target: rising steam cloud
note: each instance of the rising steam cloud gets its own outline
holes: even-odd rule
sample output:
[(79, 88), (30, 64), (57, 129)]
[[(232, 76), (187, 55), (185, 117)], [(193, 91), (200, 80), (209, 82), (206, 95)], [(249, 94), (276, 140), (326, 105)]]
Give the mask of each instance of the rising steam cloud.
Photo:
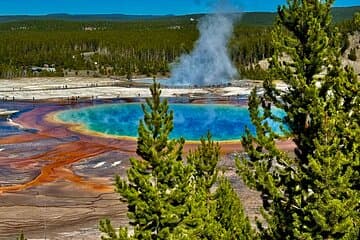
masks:
[(181, 56), (180, 62), (173, 67), (172, 71), (171, 84), (181, 86), (191, 86), (195, 85), (204, 86), (223, 84), (226, 84), (238, 74), (230, 59), (228, 54), (227, 47), (228, 42), (233, 32), (234, 21), (237, 19), (235, 14), (229, 14), (228, 5), (223, 5), (224, 1), (220, 1), (217, 5), (217, 9), (215, 14), (207, 15), (200, 20), (198, 27), (201, 36), (195, 44), (194, 50), (190, 54)]

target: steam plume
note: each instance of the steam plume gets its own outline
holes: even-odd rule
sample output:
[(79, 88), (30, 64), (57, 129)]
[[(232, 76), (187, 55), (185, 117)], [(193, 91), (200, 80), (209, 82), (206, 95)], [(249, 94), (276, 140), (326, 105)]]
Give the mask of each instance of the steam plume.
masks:
[(200, 32), (200, 37), (196, 43), (193, 51), (188, 55), (181, 56), (179, 63), (172, 68), (171, 85), (187, 86), (196, 85), (203, 86), (223, 84), (226, 84), (238, 74), (228, 55), (227, 46), (229, 39), (233, 32), (233, 26), (236, 19), (237, 19), (235, 14), (230, 14), (228, 4), (222, 4), (225, 2), (220, 0), (220, 3), (216, 5), (216, 13), (208, 15), (202, 18), (198, 24), (198, 28)]

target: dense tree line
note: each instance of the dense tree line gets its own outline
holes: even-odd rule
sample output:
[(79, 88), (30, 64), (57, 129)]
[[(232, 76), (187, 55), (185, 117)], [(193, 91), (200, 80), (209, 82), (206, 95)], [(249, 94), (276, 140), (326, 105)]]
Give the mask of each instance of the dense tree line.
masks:
[(155, 27), (148, 29), (142, 27), (130, 29), (126, 26), (122, 29), (115, 30), (99, 29), (97, 25), (91, 25), (90, 30), (53, 31), (33, 30), (16, 30), (2, 31), (0, 41), (0, 59), (1, 67), (0, 72), (3, 77), (8, 77), (22, 75), (27, 75), (24, 70), (31, 66), (42, 66), (45, 64), (54, 64), (61, 73), (63, 69), (84, 70), (101, 70), (108, 66), (113, 68), (112, 74), (123, 75), (129, 72), (141, 74), (151, 74), (168, 71), (168, 63), (173, 62), (180, 54), (190, 51), (193, 43), (197, 37), (197, 33), (195, 29), (191, 30), (186, 28), (176, 29), (159, 28)]
[[(29, 66), (42, 66), (46, 64), (54, 64), (57, 69), (57, 75), (62, 75), (65, 69), (78, 70), (95, 70), (102, 74), (120, 75), (139, 74), (152, 75), (158, 73), (165, 74), (169, 72), (171, 64), (182, 54), (190, 52), (199, 35), (196, 27), (198, 19), (194, 21), (174, 18), (168, 20), (125, 22), (118, 23), (114, 22), (71, 22), (51, 20), (47, 21), (33, 20), (0, 24), (0, 77), (33, 76), (33, 72), (29, 71)], [(247, 67), (261, 59), (271, 56), (272, 50), (270, 39), (271, 27), (252, 27), (237, 25), (234, 32), (234, 36), (229, 44), (229, 53), (232, 59), (241, 72), (249, 71)], [(43, 75), (55, 74), (44, 72)]]
[(240, 66), (242, 65), (245, 66), (251, 64), (255, 64), (259, 61), (266, 58), (271, 57), (273, 52), (273, 48), (271, 42), (271, 27), (254, 27), (240, 26), (235, 29), (233, 37), (230, 43), (229, 49), (231, 57), (236, 64)]
[[(33, 20), (5, 23), (0, 24), (0, 78), (6, 78), (35, 75), (30, 69), (31, 66), (42, 66), (46, 64), (54, 64), (56, 68), (56, 73), (43, 71), (40, 75), (49, 76), (49, 75), (62, 76), (69, 70), (90, 70), (95, 71), (102, 75), (129, 75), (138, 74), (153, 75), (159, 73), (166, 75), (169, 71), (172, 63), (177, 60), (180, 55), (191, 51), (195, 42), (198, 38), (198, 32), (196, 27), (198, 19), (193, 20), (175, 17), (164, 20), (130, 21), (126, 22), (71, 22), (56, 20)], [(270, 57), (275, 52), (271, 40), (272, 26), (247, 26), (240, 23), (235, 28), (233, 36), (229, 44), (229, 55), (243, 77), (253, 79), (264, 79), (268, 73), (257, 66), (258, 61)], [(354, 20), (349, 20), (339, 24), (344, 36), (342, 39), (344, 52), (348, 47), (347, 34), (356, 30), (358, 25), (354, 24)]]

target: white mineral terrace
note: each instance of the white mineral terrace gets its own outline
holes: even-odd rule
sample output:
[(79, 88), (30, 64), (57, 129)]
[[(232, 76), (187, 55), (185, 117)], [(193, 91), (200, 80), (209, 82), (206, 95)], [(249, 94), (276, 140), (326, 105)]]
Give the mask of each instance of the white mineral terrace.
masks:
[[(0, 100), (34, 100), (57, 99), (66, 99), (75, 97), (99, 99), (106, 98), (121, 98), (144, 97), (150, 97), (150, 92), (148, 87), (137, 85), (142, 79), (138, 79), (131, 82), (124, 80), (116, 80), (109, 78), (85, 78), (73, 77), (63, 78), (60, 77), (56, 78), (32, 78), (10, 79), (0, 79)], [(187, 97), (200, 96), (210, 94), (222, 97), (226, 97), (244, 95), (248, 95), (254, 86), (259, 85), (258, 81), (255, 85), (248, 80), (244, 86), (238, 87), (233, 86), (216, 88), (178, 88), (162, 88), (162, 97), (177, 97), (186, 95)], [(278, 84), (278, 88), (286, 89), (286, 85)], [(133, 86), (129, 87), (130, 83)]]

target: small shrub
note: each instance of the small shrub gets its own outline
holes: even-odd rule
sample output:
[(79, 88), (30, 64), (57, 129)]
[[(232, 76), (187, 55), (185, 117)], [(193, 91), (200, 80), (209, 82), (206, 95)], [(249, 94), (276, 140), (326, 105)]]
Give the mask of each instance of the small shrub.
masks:
[(350, 51), (350, 53), (348, 55), (349, 60), (356, 61), (357, 59), (356, 51), (355, 48), (352, 48)]

